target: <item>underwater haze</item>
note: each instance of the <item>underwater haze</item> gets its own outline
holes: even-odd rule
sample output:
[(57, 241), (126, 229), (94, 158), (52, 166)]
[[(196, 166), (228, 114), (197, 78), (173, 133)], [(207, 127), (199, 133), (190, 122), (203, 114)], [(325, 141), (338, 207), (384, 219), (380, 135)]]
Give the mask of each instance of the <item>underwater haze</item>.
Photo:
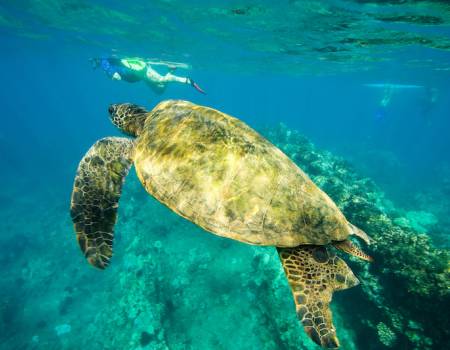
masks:
[[(295, 304), (275, 248), (252, 246), (211, 234), (179, 216), (147, 194), (132, 168), (123, 186), (114, 238), (114, 255), (107, 270), (90, 267), (79, 248), (70, 215), (71, 194), (79, 162), (93, 143), (106, 136), (124, 136), (109, 120), (108, 107), (113, 103), (135, 103), (149, 110), (165, 99), (180, 99), (215, 108), (247, 123), (289, 156), (337, 205), (349, 220), (375, 239), (370, 246), (360, 245), (375, 259), (371, 264), (340, 253), (362, 284), (334, 294), (332, 306), (334, 322), (342, 350), (413, 350), (447, 349), (450, 330), (450, 3), (445, 0), (379, 0), (191, 1), (157, 0), (148, 1), (16, 0), (0, 2), (1, 125), (0, 130), (0, 349), (131, 349), (223, 349), (321, 349), (306, 334), (295, 313)], [(171, 83), (163, 94), (157, 94), (145, 84), (113, 81), (100, 68), (94, 69), (89, 59), (108, 56), (141, 57), (156, 62), (179, 62), (187, 65), (176, 69), (174, 74), (193, 78), (207, 94), (201, 94), (188, 85)], [(155, 65), (165, 75), (166, 66)]]

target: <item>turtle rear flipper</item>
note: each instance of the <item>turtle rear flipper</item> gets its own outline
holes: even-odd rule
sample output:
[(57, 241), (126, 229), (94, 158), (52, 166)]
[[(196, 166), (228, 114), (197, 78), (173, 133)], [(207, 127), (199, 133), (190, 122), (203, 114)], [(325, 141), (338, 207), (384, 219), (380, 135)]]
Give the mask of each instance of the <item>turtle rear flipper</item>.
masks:
[(89, 263), (96, 267), (103, 269), (108, 266), (112, 254), (113, 234), (113, 229), (116, 221), (118, 205), (124, 180), (132, 164), (134, 144), (132, 140), (124, 138), (110, 137), (97, 141), (89, 150), (80, 162), (74, 184), (71, 201), (71, 216), (75, 229), (79, 245)]
[(332, 314), (329, 305), (334, 291), (343, 290), (355, 286), (360, 283), (345, 262), (333, 253), (328, 252), (325, 246), (299, 246), (295, 248), (277, 248), (281, 261), (294, 297), (297, 315), (307, 333), (313, 341), (327, 349), (338, 348), (339, 344), (332, 321)]

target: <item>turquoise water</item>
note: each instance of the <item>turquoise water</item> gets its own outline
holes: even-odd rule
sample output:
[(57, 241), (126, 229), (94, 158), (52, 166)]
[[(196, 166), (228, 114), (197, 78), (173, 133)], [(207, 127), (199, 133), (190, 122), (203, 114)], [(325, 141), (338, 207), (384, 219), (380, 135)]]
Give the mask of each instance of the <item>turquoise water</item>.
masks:
[[(21, 0), (0, 3), (0, 23), (2, 78), (0, 143), (1, 179), (0, 209), (0, 349), (320, 349), (306, 335), (296, 317), (293, 299), (275, 248), (251, 246), (209, 234), (175, 214), (146, 193), (132, 169), (126, 180), (120, 202), (111, 267), (101, 272), (87, 264), (77, 244), (69, 212), (73, 181), (78, 163), (90, 146), (101, 137), (121, 135), (107, 117), (110, 103), (131, 102), (150, 109), (164, 99), (184, 99), (221, 110), (246, 122), (285, 152), (298, 165), (334, 200), (349, 220), (376, 239), (372, 246), (361, 245), (376, 260), (370, 264), (341, 253), (362, 284), (334, 295), (332, 305), (334, 322), (342, 349), (446, 349), (449, 333), (450, 131), (450, 6), (447, 1), (260, 1), (135, 1), (131, 4), (117, 1)], [(142, 83), (131, 84), (111, 80), (99, 69), (93, 70), (88, 58), (114, 54), (185, 63), (189, 69), (178, 68), (174, 74), (191, 77), (208, 93), (203, 96), (187, 85), (173, 84), (160, 96)]]

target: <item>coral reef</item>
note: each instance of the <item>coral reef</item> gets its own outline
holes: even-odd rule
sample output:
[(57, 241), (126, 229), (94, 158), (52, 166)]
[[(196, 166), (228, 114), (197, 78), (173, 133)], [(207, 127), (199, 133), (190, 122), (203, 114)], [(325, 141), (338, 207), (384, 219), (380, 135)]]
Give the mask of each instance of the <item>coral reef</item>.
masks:
[(436, 169), (431, 173), (434, 175), (428, 183), (424, 184), (423, 188), (420, 192), (415, 194), (411, 200), (411, 204), (414, 209), (428, 212), (434, 215), (438, 221), (439, 224), (431, 227), (428, 233), (436, 244), (445, 247), (450, 247), (450, 164), (444, 162), (436, 167)]
[(395, 343), (397, 338), (394, 332), (387, 326), (382, 322), (379, 322), (377, 326), (378, 335), (381, 343), (385, 345), (387, 347), (393, 347)]
[[(0, 213), (1, 245), (9, 249), (0, 257), (3, 268), (0, 272), (0, 330), (3, 349), (175, 349), (296, 349), (305, 350), (319, 349), (304, 333), (296, 317), (292, 297), (275, 249), (268, 247), (255, 247), (208, 234), (170, 211), (145, 192), (132, 171), (125, 184), (120, 204), (112, 265), (103, 272), (88, 266), (79, 250), (68, 214), (68, 192), (49, 193), (48, 188), (36, 189), (20, 196), (15, 194), (5, 210)], [(427, 235), (418, 233), (412, 227), (396, 224), (395, 219), (404, 217), (409, 220), (407, 212), (395, 207), (372, 181), (358, 176), (346, 161), (316, 147), (298, 133), (282, 126), (262, 132), (305, 170), (336, 202), (352, 222), (366, 231), (376, 241), (367, 250), (376, 259), (372, 265), (344, 256), (362, 282), (361, 286), (336, 294), (333, 309), (335, 324), (344, 350), (393, 348), (406, 349), (445, 349), (450, 327), (448, 314), (449, 306), (448, 252), (435, 248)], [(36, 198), (45, 202), (40, 212), (35, 210)]]
[(59, 325), (54, 328), (57, 335), (58, 336), (62, 336), (71, 332), (71, 326), (68, 324), (61, 324), (63, 325)]
[[(376, 262), (369, 266), (354, 260), (353, 268), (358, 274), (362, 282), (362, 291), (355, 291), (351, 303), (344, 302), (352, 312), (342, 315), (353, 328), (357, 337), (358, 348), (371, 349), (379, 349), (392, 343), (395, 337), (398, 348), (419, 349), (445, 348), (449, 334), (450, 318), (449, 314), (441, 310), (450, 310), (449, 254), (448, 250), (435, 248), (428, 235), (415, 233), (416, 227), (407, 227), (398, 225), (390, 218), (401, 217), (401, 210), (394, 208), (391, 202), (386, 200), (382, 191), (370, 180), (358, 176), (344, 160), (329, 153), (319, 150), (305, 138), (281, 125), (278, 129), (265, 133), (275, 144), (283, 150), (326, 192), (332, 197), (351, 222), (366, 231), (376, 241), (369, 249)], [(434, 217), (420, 213), (410, 213), (409, 220), (413, 218), (423, 225), (436, 224)]]
[(431, 228), (438, 223), (438, 220), (434, 214), (424, 211), (409, 211), (405, 213), (405, 217), (401, 217), (394, 219), (394, 223), (404, 228), (411, 229), (419, 233), (428, 233)]

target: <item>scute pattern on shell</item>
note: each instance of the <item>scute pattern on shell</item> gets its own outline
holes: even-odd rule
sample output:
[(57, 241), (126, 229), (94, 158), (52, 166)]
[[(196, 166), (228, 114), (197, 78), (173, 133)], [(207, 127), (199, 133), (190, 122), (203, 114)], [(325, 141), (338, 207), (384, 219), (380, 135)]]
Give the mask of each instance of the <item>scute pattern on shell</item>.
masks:
[(330, 198), (322, 191), (281, 151), (243, 122), (216, 110), (183, 101), (164, 101), (157, 106), (148, 115), (144, 128), (136, 143), (135, 162), (138, 176), (149, 193), (180, 215), (215, 234), (252, 244), (291, 247), (301, 244), (326, 244), (332, 241), (345, 239), (351, 232), (348, 222)]

